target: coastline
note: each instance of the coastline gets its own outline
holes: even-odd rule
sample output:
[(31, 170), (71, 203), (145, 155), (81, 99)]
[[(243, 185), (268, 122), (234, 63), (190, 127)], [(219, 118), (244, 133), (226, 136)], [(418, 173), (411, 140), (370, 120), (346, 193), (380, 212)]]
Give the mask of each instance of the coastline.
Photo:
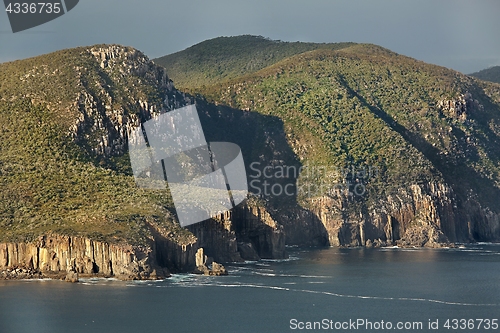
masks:
[[(108, 274), (96, 273), (89, 274), (82, 273), (78, 273), (71, 271), (67, 272), (63, 271), (56, 272), (52, 271), (42, 271), (38, 269), (32, 269), (20, 267), (11, 267), (0, 270), (0, 281), (44, 280), (73, 282), (82, 282), (82, 280), (95, 279), (99, 279), (113, 281), (160, 281), (169, 280), (173, 275), (169, 274), (166, 276), (143, 277), (139, 278), (138, 276), (132, 277), (117, 276)], [(467, 249), (468, 246), (498, 245), (498, 242), (475, 242), (471, 243), (448, 243), (436, 244), (432, 247), (428, 246), (394, 245), (376, 246), (370, 247), (364, 246), (333, 246), (322, 248), (321, 249), (335, 248), (342, 249), (395, 249), (393, 250), (402, 249), (402, 250), (409, 249), (427, 249), (431, 250), (448, 249)], [(261, 262), (284, 262), (292, 260), (301, 260), (298, 258), (290, 258), (284, 259), (272, 259), (250, 260), (242, 262), (224, 263), (227, 264), (255, 264)], [(206, 274), (202, 271), (196, 269), (191, 271), (179, 272), (174, 275), (181, 274), (186, 274), (216, 276), (225, 275), (227, 274)], [(315, 249), (319, 249), (318, 247), (307, 247), (306, 253)], [(292, 248), (296, 249), (303, 248), (299, 246), (287, 246), (287, 248)], [(227, 275), (232, 275), (229, 269)], [(76, 281), (74, 279), (76, 273)]]

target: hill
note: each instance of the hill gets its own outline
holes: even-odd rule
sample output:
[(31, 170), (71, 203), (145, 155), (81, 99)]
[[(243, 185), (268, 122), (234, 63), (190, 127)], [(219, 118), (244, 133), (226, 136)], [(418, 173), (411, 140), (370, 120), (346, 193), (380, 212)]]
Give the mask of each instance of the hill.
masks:
[(168, 69), (167, 73), (175, 83), (178, 88), (199, 87), (212, 84), (221, 80), (234, 78), (241, 75), (255, 72), (288, 57), (308, 51), (320, 48), (331, 49), (340, 49), (354, 44), (352, 43), (335, 43), (325, 44), (298, 42), (291, 42), (275, 41), (259, 36), (244, 35), (233, 37), (220, 37), (201, 42), (182, 51), (155, 59), (154, 62)]
[[(134, 279), (166, 276), (166, 268), (172, 271), (190, 271), (196, 267), (195, 254), (202, 246), (206, 254), (220, 261), (241, 260), (236, 241), (253, 242), (230, 228), (235, 218), (227, 214), (204, 222), (190, 229), (181, 228), (168, 190), (150, 190), (138, 188), (132, 174), (127, 144), (128, 136), (134, 128), (155, 115), (192, 103), (193, 99), (176, 90), (164, 70), (153, 63), (142, 53), (132, 48), (115, 45), (98, 45), (61, 51), (42, 56), (0, 65), (0, 268), (29, 267), (31, 273), (73, 270), (80, 273), (113, 275)], [(270, 258), (285, 257), (283, 241), (274, 247), (282, 235), (256, 202), (240, 207), (245, 228), (237, 229), (243, 233), (258, 227), (263, 230), (253, 231), (253, 235), (275, 234), (274, 240), (254, 240), (255, 245), (269, 250), (254, 250), (253, 256)], [(265, 231), (260, 224), (266, 224)]]
[[(214, 85), (200, 87), (197, 77), (204, 77), (207, 72), (191, 73), (196, 70), (204, 71), (216, 61), (221, 68), (231, 68), (233, 51), (212, 57), (187, 58), (183, 66), (192, 70), (184, 81), (185, 90), (204, 96), (209, 102), (278, 118), (283, 122), (284, 137), (301, 165), (320, 172), (303, 172), (298, 182), (310, 185), (316, 191), (298, 191), (297, 199), (301, 206), (313, 211), (325, 227), (331, 244), (346, 245), (362, 245), (379, 241), (397, 241), (401, 244), (429, 245), (445, 240), (462, 242), (499, 239), (500, 227), (498, 223), (500, 154), (500, 90), (498, 86), (478, 81), (457, 72), (411, 59), (374, 45), (358, 44), (335, 49), (319, 48), (289, 56), (258, 71), (243, 70), (241, 75), (229, 80), (224, 72), (217, 77), (210, 77)], [(298, 222), (288, 216), (283, 218), (289, 242), (298, 242), (301, 236), (293, 236)], [(267, 200), (278, 211), (283, 202), (283, 196), (268, 195)], [(375, 177), (345, 170), (363, 171), (371, 169), (378, 171)], [(274, 159), (271, 165), (283, 165), (285, 161)], [(355, 185), (367, 191), (356, 195)], [(176, 72), (179, 68), (174, 64), (166, 72)], [(209, 41), (202, 45), (204, 49), (212, 49)], [(239, 48), (239, 38), (235, 38), (234, 48)]]
[[(4, 64), (0, 68), (1, 83), (0, 88), (0, 113), (2, 128), (0, 141), (1, 149), (0, 161), (2, 178), (1, 203), (1, 235), (4, 240), (30, 240), (47, 231), (93, 237), (98, 240), (131, 242), (135, 244), (143, 244), (147, 231), (146, 224), (136, 224), (129, 216), (165, 216), (166, 212), (156, 205), (157, 201), (150, 194), (134, 188), (129, 165), (125, 166), (118, 156), (126, 149), (123, 134), (109, 129), (111, 117), (117, 114), (120, 106), (131, 106), (142, 100), (148, 100), (160, 91), (158, 83), (151, 80), (134, 91), (127, 90), (127, 79), (136, 81), (140, 78), (130, 75), (120, 82), (113, 81), (100, 67), (92, 52), (99, 52), (97, 47), (89, 50), (82, 48), (69, 50), (31, 59)], [(106, 149), (105, 141), (112, 139), (120, 141), (114, 150)], [(134, 49), (124, 49), (125, 56), (131, 58), (141, 56)], [(159, 196), (164, 198), (164, 207), (171, 207), (168, 196)], [(109, 100), (109, 105), (100, 104), (103, 99)], [(137, 200), (145, 203), (140, 206), (136, 205)], [(162, 219), (161, 223), (168, 223), (167, 219)], [(129, 74), (138, 68), (131, 68)], [(96, 121), (101, 115), (101, 123)]]
[(475, 73), (470, 74), (470, 76), (472, 76), (482, 80), (498, 83), (500, 83), (500, 66), (495, 66), (480, 71)]

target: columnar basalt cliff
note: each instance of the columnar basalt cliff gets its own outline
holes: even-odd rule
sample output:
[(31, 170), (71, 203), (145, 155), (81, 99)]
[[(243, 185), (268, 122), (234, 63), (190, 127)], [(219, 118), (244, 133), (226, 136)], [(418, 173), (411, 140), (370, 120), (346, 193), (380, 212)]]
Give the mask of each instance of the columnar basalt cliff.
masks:
[[(285, 234), (282, 226), (275, 221), (267, 210), (263, 206), (250, 202), (252, 203), (246, 203), (204, 222), (187, 227), (198, 239), (197, 245), (204, 248), (207, 255), (216, 261), (221, 262), (240, 261), (244, 259), (250, 260), (267, 259), (280, 259), (287, 258), (287, 254), (285, 250)], [(252, 197), (249, 201), (255, 200)]]
[(292, 223), (284, 223), (284, 228), (291, 245), (299, 238), (301, 230), (306, 225), (316, 225), (319, 220), (324, 229), (316, 228), (316, 239), (333, 246), (383, 246), (390, 245), (426, 247), (434, 247), (449, 246), (455, 243), (465, 243), (479, 241), (498, 241), (500, 232), (499, 215), (487, 209), (483, 209), (476, 201), (472, 199), (462, 204), (458, 202), (451, 187), (442, 183), (431, 183), (424, 185), (413, 185), (406, 189), (401, 189), (395, 194), (369, 208), (364, 209), (362, 213), (349, 213), (347, 209), (352, 203), (345, 196), (327, 197), (319, 197), (311, 200), (310, 212), (305, 216), (300, 216), (301, 223), (295, 223), (297, 216), (288, 221)]
[[(22, 278), (35, 277), (50, 277), (74, 271), (82, 276), (90, 276), (113, 277), (126, 280), (133, 279), (151, 279), (164, 278), (170, 276), (168, 267), (174, 269), (186, 269), (194, 267), (194, 256), (196, 252), (195, 244), (176, 245), (172, 246), (155, 240), (150, 246), (137, 246), (114, 244), (109, 244), (105, 242), (94, 241), (87, 238), (55, 235), (39, 237), (35, 242), (23, 243), (0, 243), (0, 269), (4, 271), (0, 278), (18, 277)], [(165, 264), (161, 260), (163, 255), (168, 255), (172, 265)], [(25, 269), (25, 274), (18, 276), (12, 273), (16, 269)]]
[(285, 250), (285, 234), (283, 226), (279, 224), (263, 206), (255, 205), (246, 205), (237, 208), (225, 217), (225, 219), (232, 221), (239, 244), (240, 253), (242, 248), (252, 247), (260, 258), (271, 259), (281, 259), (289, 257)]
[[(115, 277), (121, 279), (156, 279), (168, 277), (171, 272), (190, 272), (196, 269), (196, 254), (201, 248), (210, 259), (210, 263), (214, 261), (221, 263), (236, 262), (246, 259), (258, 259), (262, 258), (279, 259), (286, 258), (285, 239), (282, 227), (273, 220), (265, 208), (246, 204), (214, 218), (188, 227), (194, 236), (189, 243), (182, 244), (168, 238), (168, 233), (150, 224), (152, 236), (148, 246), (134, 246), (126, 244), (110, 244), (106, 242), (94, 241), (87, 238), (56, 235), (42, 236), (33, 242), (7, 243), (0, 243), (0, 278), (52, 277), (69, 272), (75, 272), (83, 276)], [(258, 258), (248, 258), (242, 244), (249, 245)]]
[(397, 194), (390, 196), (384, 201), (380, 202), (375, 206), (365, 210), (365, 214), (342, 214), (349, 202), (346, 198), (335, 200), (327, 197), (319, 198), (313, 201), (313, 210), (320, 219), (328, 232), (330, 244), (338, 246), (371, 246), (376, 245), (433, 246), (449, 243), (449, 239), (456, 240), (455, 229), (455, 211), (452, 206), (450, 188), (442, 184), (433, 183), (428, 186), (413, 185), (408, 190), (400, 189)]

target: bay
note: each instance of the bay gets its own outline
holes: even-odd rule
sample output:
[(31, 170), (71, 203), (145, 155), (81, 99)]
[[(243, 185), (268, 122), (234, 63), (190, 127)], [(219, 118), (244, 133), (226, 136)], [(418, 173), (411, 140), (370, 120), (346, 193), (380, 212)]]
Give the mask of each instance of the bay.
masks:
[[(289, 248), (290, 260), (268, 260), (227, 265), (230, 275), (223, 277), (211, 277), (188, 274), (178, 274), (164, 281), (124, 281), (97, 279), (85, 279), (76, 284), (48, 280), (0, 282), (0, 333), (37, 332), (41, 333), (96, 332), (278, 332), (307, 331), (308, 323), (320, 331), (336, 331), (341, 332), (353, 330), (352, 323), (360, 324), (356, 330), (368, 332), (395, 331), (400, 323), (406, 332), (500, 331), (500, 328), (485, 330), (485, 322), (478, 330), (479, 319), (500, 321), (500, 244), (482, 243), (447, 249), (406, 249), (392, 248), (370, 249), (359, 248), (347, 249), (311, 249)], [(460, 329), (460, 321), (453, 330), (453, 319), (469, 320), (465, 329)], [(429, 329), (430, 323), (438, 324), (438, 330)]]

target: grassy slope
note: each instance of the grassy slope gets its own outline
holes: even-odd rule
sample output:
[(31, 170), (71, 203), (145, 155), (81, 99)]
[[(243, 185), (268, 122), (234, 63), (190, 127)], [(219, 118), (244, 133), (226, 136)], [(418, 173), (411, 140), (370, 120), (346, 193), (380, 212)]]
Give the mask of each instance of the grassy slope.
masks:
[(246, 35), (234, 37), (220, 37), (202, 42), (177, 53), (154, 59), (154, 62), (166, 68), (169, 76), (174, 82), (178, 88), (189, 88), (206, 86), (223, 80), (230, 79), (249, 73), (255, 72), (288, 57), (308, 51), (320, 48), (329, 49), (340, 49), (354, 44), (352, 43), (336, 43), (324, 44), (297, 42), (284, 42), (271, 40), (261, 37)]
[(482, 80), (488, 81), (496, 83), (500, 83), (500, 66), (496, 66), (489, 68), (471, 74), (469, 75), (478, 78)]
[[(87, 90), (97, 94), (92, 83), (99, 81), (98, 63), (83, 47), (34, 58), (0, 65), (0, 241), (31, 240), (39, 235), (52, 232), (61, 234), (87, 236), (99, 240), (137, 244), (145, 244), (150, 234), (146, 221), (165, 227), (173, 232), (173, 238), (183, 239), (191, 237), (169, 218), (170, 198), (169, 193), (145, 191), (137, 188), (126, 164), (122, 167), (105, 167), (91, 154), (74, 143), (68, 136), (68, 129), (76, 120), (78, 112), (74, 104), (81, 86), (78, 77), (88, 84)], [(125, 108), (127, 97), (116, 82), (109, 81), (116, 101), (122, 101)], [(147, 92), (150, 88), (142, 87)]]

